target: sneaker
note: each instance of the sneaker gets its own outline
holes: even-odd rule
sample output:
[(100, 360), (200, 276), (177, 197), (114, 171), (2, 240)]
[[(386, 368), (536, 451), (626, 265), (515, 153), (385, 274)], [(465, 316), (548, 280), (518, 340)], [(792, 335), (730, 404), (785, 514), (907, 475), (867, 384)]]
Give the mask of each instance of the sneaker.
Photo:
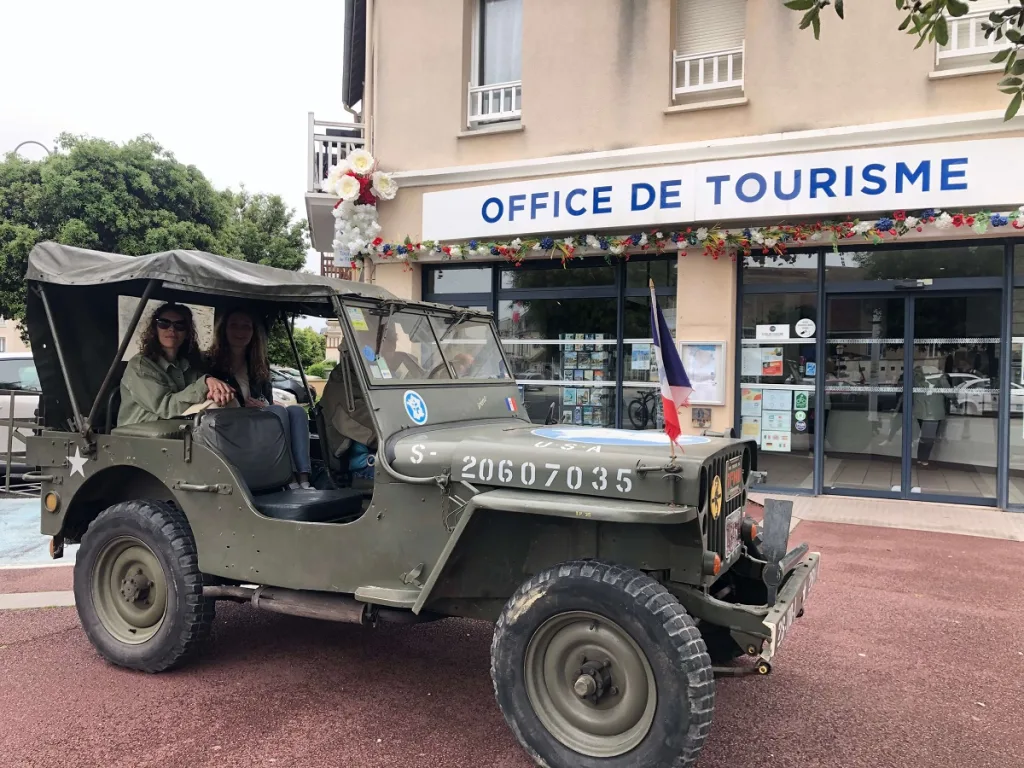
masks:
[(312, 488), (311, 484), (307, 481), (303, 481), (300, 485), (299, 487), (307, 490), (312, 489)]

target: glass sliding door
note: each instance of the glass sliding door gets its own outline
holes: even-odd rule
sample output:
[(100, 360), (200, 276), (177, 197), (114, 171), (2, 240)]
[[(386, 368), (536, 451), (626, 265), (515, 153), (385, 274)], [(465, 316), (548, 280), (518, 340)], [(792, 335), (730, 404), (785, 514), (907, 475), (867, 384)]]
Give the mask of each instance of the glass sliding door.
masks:
[[(1001, 306), (998, 292), (872, 296), (830, 296), (827, 302), (825, 381), (823, 398), (824, 456), (824, 486), (827, 491), (911, 498), (931, 497), (978, 501), (996, 499), (997, 479)], [(1024, 411), (1024, 398), (1009, 407)]]
[[(998, 435), (1001, 306), (999, 294), (979, 293), (969, 295), (919, 296), (913, 297), (913, 373), (911, 401), (911, 494), (995, 499)], [(1020, 398), (1011, 402), (1011, 411), (1022, 408)]]
[(855, 489), (879, 494), (898, 494), (902, 486), (902, 403), (905, 336), (905, 301), (900, 297), (836, 296), (828, 298), (826, 313), (825, 383), (822, 404), (822, 427), (824, 431), (824, 488), (845, 493)]

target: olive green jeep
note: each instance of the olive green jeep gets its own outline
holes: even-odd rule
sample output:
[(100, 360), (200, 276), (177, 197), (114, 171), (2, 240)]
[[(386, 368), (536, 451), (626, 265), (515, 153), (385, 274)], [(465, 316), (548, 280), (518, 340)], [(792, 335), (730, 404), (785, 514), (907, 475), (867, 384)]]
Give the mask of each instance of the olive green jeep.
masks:
[[(758, 480), (755, 442), (708, 436), (687, 437), (674, 456), (664, 433), (530, 423), (490, 314), (400, 299), (373, 285), (282, 271), (193, 251), (174, 251), (135, 258), (42, 243), (29, 256), (27, 324), (42, 388), (43, 430), (28, 439), (29, 460), (41, 485), (41, 528), (58, 558), (67, 542), (78, 542), (73, 586), (82, 627), (99, 653), (114, 664), (151, 673), (171, 669), (197, 652), (210, 631), (216, 601), (229, 600), (284, 614), (371, 625), (464, 617), (494, 622), (491, 671), (498, 704), (520, 743), (538, 763), (549, 766), (686, 766), (694, 763), (711, 728), (717, 676), (768, 673), (817, 576), (819, 557), (804, 544), (789, 548), (790, 503), (768, 500), (762, 521), (746, 515), (748, 488)], [(321, 468), (313, 489), (290, 490), (287, 439), (277, 419), (261, 419), (259, 409), (213, 409), (188, 417), (131, 425), (116, 424), (118, 386), (133, 335), (149, 303), (158, 299), (222, 309), (243, 302), (268, 322), (308, 315), (339, 320), (343, 333), (342, 364), (327, 386), (343, 417), (363, 418), (375, 436), (371, 479), (349, 469), (356, 446), (318, 402), (310, 410), (312, 452)]]

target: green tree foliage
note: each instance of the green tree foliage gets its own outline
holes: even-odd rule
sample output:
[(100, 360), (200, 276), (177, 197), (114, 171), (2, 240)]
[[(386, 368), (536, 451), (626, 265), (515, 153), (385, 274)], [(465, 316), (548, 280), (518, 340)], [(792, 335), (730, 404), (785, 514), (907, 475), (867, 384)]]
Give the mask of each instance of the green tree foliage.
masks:
[(176, 248), (197, 249), (261, 264), (297, 271), (304, 264), (307, 241), (305, 220), (295, 221), (279, 196), (216, 190), (196, 167), (182, 164), (147, 135), (119, 145), (108, 141), (62, 134), (57, 141), (57, 152), (40, 161), (28, 161), (9, 153), (0, 164), (0, 315), (21, 320), (24, 314), (26, 257), (34, 244), (43, 240), (137, 256)]
[[(323, 335), (312, 329), (298, 326), (294, 331), (294, 338), (303, 369), (307, 369), (311, 366), (321, 362), (325, 359), (326, 351), (326, 339)], [(271, 331), (268, 341), (268, 356), (271, 363), (284, 367), (295, 367), (296, 361), (283, 323), (278, 322)]]
[[(983, 25), (985, 39), (1007, 40), (1011, 45), (997, 53), (991, 61), (1004, 64), (1004, 77), (999, 83), (1000, 90), (1011, 97), (1004, 116), (1007, 121), (1017, 113), (1024, 97), (1024, 58), (1017, 59), (1024, 45), (1024, 2), (1019, 2), (1004, 9), (991, 12)], [(961, 17), (972, 11), (975, 0), (895, 0), (896, 9), (907, 12), (898, 29), (918, 37), (917, 48), (926, 42), (936, 42), (941, 45), (948, 45), (950, 33), (948, 19)], [(789, 0), (783, 4), (789, 9), (803, 13), (800, 29), (811, 27), (817, 40), (820, 33), (821, 11), (831, 5), (841, 20), (844, 16), (844, 0)]]

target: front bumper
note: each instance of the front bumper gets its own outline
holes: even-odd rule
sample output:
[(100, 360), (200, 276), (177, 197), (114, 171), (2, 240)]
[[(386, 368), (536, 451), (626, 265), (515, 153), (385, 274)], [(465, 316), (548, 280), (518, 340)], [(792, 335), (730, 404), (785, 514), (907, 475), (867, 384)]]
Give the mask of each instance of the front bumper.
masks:
[(769, 609), (762, 622), (763, 626), (768, 630), (769, 636), (760, 653), (760, 658), (770, 663), (794, 621), (802, 615), (805, 602), (818, 577), (820, 560), (820, 553), (811, 553), (792, 570), (781, 587), (776, 604)]

